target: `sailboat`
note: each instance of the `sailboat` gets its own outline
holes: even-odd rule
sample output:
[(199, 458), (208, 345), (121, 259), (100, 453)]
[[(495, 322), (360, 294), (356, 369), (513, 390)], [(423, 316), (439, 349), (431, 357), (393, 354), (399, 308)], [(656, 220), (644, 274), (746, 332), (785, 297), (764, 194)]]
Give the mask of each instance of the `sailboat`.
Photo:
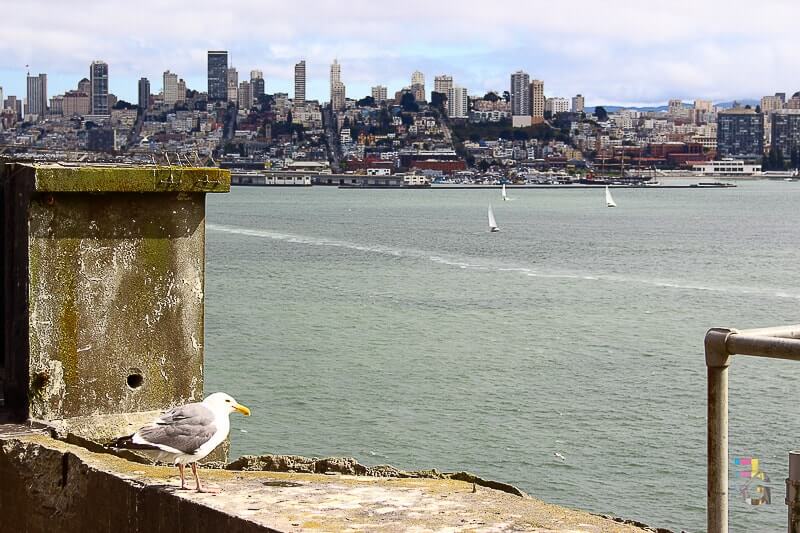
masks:
[(492, 232), (497, 232), (499, 231), (499, 227), (497, 225), (491, 205), (489, 205), (488, 210), (488, 219), (489, 231)]
[(605, 188), (605, 196), (607, 207), (612, 208), (617, 206), (611, 195), (608, 185)]
[(502, 185), (502, 195), (503, 201), (508, 201), (509, 199), (507, 195), (505, 182)]

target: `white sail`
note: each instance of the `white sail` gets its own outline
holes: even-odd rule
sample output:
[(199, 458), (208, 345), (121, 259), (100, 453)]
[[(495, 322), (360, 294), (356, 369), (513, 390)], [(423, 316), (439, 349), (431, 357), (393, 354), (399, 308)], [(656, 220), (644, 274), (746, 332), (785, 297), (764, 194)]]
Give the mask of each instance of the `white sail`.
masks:
[(499, 231), (494, 215), (491, 205), (489, 205), (488, 210), (488, 221), (489, 229), (492, 233), (493, 232)]
[(617, 207), (617, 205), (614, 201), (612, 197), (608, 186), (606, 186), (605, 189), (605, 196), (607, 207), (611, 208), (613, 207)]
[(506, 187), (505, 183), (503, 184), (502, 185), (502, 197), (505, 202), (506, 200), (507, 202), (508, 198), (506, 191)]

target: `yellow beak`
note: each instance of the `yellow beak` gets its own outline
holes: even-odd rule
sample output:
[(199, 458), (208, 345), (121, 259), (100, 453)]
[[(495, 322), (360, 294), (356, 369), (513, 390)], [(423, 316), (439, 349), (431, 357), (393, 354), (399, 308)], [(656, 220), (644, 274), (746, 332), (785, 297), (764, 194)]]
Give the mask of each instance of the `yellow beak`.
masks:
[(241, 413), (246, 416), (250, 416), (250, 409), (243, 405), (237, 403), (233, 406), (235, 410), (240, 412)]

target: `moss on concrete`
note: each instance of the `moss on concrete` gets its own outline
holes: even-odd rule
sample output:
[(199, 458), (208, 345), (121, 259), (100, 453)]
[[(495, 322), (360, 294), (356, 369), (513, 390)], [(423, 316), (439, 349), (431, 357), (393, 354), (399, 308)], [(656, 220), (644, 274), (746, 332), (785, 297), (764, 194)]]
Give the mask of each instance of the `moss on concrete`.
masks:
[(40, 192), (157, 192), (180, 191), (207, 192), (228, 192), (230, 188), (230, 171), (225, 169), (194, 167), (132, 167), (116, 166), (112, 167), (90, 166), (67, 167), (58, 165), (36, 165), (35, 170), (35, 191)]
[[(179, 484), (177, 469), (132, 463), (111, 455), (99, 454), (40, 435), (4, 438), (0, 431), (0, 472), (5, 482), (0, 488), (0, 530), (38, 531), (30, 524), (45, 523), (52, 529), (66, 532), (95, 530), (102, 523), (102, 530), (149, 531), (266, 531), (297, 532), (307, 529), (326, 531), (495, 531), (630, 533), (656, 530), (623, 523), (579, 511), (480, 487), (475, 492), (473, 484), (452, 479), (390, 478), (290, 473), (246, 472), (226, 470), (200, 470), (204, 483), (222, 490), (218, 495), (176, 490)], [(1, 512), (14, 506), (15, 513)]]

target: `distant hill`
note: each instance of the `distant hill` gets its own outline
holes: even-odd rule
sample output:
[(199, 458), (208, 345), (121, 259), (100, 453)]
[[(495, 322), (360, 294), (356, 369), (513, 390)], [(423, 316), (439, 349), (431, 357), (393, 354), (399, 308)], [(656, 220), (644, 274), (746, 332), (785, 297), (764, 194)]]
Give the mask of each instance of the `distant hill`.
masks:
[[(667, 105), (655, 106), (645, 106), (641, 107), (631, 106), (626, 106), (606, 105), (608, 106), (603, 106), (607, 112), (611, 113), (620, 111), (621, 110), (633, 110), (643, 112), (665, 112), (669, 109)], [(760, 104), (760, 100), (756, 99), (743, 99), (735, 101), (742, 105), (750, 105), (753, 107)], [(734, 101), (728, 101), (726, 102), (720, 102), (713, 104), (719, 107), (726, 108), (732, 108)], [(586, 107), (584, 111), (588, 114), (594, 113), (595, 107)], [(685, 107), (689, 107), (689, 105), (685, 103)]]

